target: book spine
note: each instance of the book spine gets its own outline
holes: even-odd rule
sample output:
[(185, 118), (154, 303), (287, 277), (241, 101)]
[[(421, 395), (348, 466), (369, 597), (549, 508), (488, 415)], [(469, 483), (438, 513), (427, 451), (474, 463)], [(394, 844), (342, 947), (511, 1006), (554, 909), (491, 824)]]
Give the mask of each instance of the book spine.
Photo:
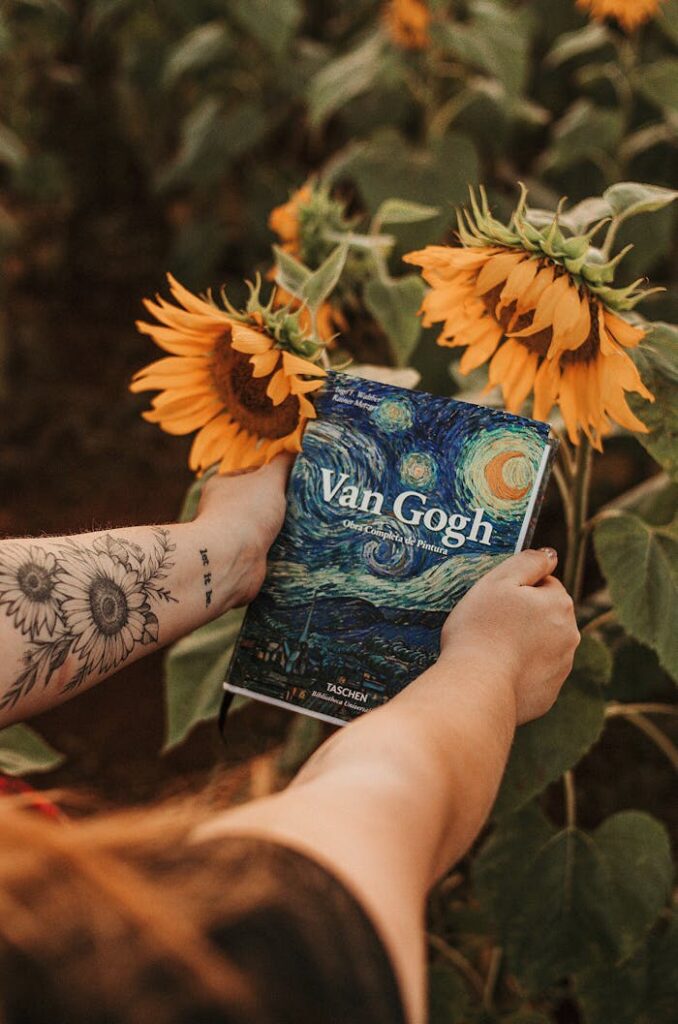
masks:
[(521, 530), (515, 548), (516, 553), (530, 546), (534, 533), (540, 509), (549, 480), (552, 466), (559, 446), (559, 441), (551, 436), (547, 441), (532, 492), (526, 510)]

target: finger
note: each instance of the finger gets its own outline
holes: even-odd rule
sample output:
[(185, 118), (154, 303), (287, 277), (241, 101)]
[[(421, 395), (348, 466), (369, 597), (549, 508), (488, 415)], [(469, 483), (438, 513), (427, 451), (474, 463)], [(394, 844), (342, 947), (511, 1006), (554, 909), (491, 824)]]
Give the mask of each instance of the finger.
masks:
[(557, 554), (551, 547), (535, 550), (526, 550), (515, 555), (505, 561), (494, 571), (495, 577), (510, 581), (520, 586), (533, 586), (539, 583), (552, 574), (557, 564)]

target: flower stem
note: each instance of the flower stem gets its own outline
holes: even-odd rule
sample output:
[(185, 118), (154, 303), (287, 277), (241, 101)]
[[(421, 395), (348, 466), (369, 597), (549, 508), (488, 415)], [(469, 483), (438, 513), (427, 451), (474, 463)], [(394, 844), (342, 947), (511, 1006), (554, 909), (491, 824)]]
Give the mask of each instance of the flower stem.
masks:
[(586, 526), (588, 513), (591, 467), (592, 461), (592, 449), (587, 439), (582, 438), (576, 452), (573, 479), (568, 501), (564, 501), (567, 525), (567, 551), (563, 583), (577, 605), (580, 601), (582, 588), (585, 556), (588, 533)]
[(572, 770), (567, 770), (563, 775), (563, 781), (565, 800), (565, 810), (566, 826), (571, 829), (576, 827), (576, 793), (573, 774)]

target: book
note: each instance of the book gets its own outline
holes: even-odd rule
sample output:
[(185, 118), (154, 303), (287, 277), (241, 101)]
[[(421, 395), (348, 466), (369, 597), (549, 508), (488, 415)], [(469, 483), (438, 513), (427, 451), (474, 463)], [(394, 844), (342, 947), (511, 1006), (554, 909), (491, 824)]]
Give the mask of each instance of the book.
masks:
[(557, 444), (551, 437), (549, 425), (486, 407), (331, 372), (317, 399), (317, 419), (309, 422), (288, 484), (286, 522), (270, 553), (263, 588), (247, 610), (225, 683), (226, 693), (251, 697), (341, 725), (387, 701), (435, 661), (439, 651), (440, 630), (449, 612), (474, 583), (501, 560), (529, 545)]

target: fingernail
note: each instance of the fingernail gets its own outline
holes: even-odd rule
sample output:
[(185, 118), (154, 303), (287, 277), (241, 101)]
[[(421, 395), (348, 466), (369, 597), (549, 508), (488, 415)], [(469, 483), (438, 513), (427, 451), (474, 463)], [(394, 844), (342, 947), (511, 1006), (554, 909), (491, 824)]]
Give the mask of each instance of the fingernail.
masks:
[(538, 550), (543, 552), (549, 559), (553, 561), (557, 560), (557, 552), (553, 548), (549, 547), (543, 547)]

